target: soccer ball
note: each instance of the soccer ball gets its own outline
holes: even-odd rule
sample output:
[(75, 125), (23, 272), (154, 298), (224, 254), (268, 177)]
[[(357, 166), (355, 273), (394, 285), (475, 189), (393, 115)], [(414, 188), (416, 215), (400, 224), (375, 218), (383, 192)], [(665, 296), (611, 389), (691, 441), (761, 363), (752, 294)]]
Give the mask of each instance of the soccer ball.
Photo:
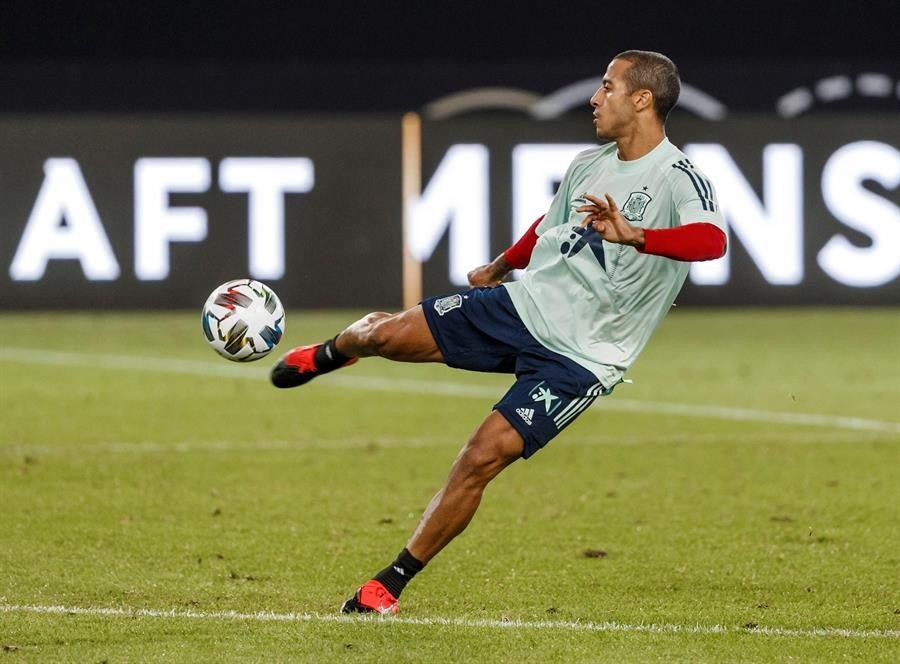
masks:
[(212, 291), (203, 308), (201, 318), (202, 330), (209, 345), (222, 356), (233, 361), (247, 362), (257, 360), (269, 354), (281, 339), (285, 328), (285, 314), (282, 304), (274, 292), (261, 282), (250, 279), (239, 279), (224, 283)]

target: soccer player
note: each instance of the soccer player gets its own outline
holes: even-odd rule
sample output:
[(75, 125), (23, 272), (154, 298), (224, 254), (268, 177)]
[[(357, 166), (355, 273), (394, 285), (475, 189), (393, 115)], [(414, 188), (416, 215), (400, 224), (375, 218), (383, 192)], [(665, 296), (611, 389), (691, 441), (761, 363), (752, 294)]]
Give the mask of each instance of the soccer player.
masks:
[[(679, 72), (672, 61), (659, 53), (631, 50), (620, 53), (609, 63), (601, 86), (590, 99), (597, 137), (609, 142), (575, 156), (547, 212), (519, 240), (490, 263), (469, 272), (471, 291), (427, 299), (403, 313), (371, 313), (322, 344), (294, 348), (272, 369), (271, 380), (278, 387), (293, 387), (370, 355), (408, 362), (438, 362), (468, 370), (516, 374), (516, 381), (476, 429), (455, 460), (443, 488), (432, 498), (412, 535), (396, 560), (365, 583), (341, 607), (342, 612), (398, 613), (398, 599), (408, 582), (471, 521), (488, 483), (516, 459), (531, 457), (587, 409), (598, 396), (611, 394), (671, 306), (689, 271), (689, 262), (714, 259), (724, 255), (726, 244), (722, 214), (712, 184), (665, 135), (665, 120), (679, 97)], [(526, 268), (519, 281), (500, 283), (513, 268)]]

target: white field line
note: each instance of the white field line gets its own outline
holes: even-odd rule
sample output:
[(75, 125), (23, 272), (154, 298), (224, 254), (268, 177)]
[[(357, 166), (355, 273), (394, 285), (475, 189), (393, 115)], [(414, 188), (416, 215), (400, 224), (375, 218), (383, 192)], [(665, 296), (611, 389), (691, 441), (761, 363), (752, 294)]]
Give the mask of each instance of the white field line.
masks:
[[(450, 440), (446, 437), (425, 437), (417, 435), (408, 437), (353, 437), (327, 440), (313, 439), (250, 441), (227, 440), (204, 440), (171, 442), (153, 441), (79, 443), (62, 441), (52, 444), (14, 442), (0, 445), (0, 455), (60, 455), (83, 454), (185, 454), (197, 452), (209, 453), (264, 452), (326, 450), (371, 450), (392, 449), (455, 448), (462, 444), (462, 439)], [(715, 433), (682, 433), (649, 435), (572, 437), (567, 440), (566, 445), (616, 446), (719, 443), (742, 444), (786, 443), (785, 433), (776, 431), (759, 432), (754, 431), (743, 434), (723, 436)], [(852, 434), (842, 431), (790, 433), (789, 444), (803, 444), (844, 443), (851, 439), (856, 442), (878, 439), (882, 434), (875, 432)]]
[[(90, 354), (29, 348), (0, 347), (0, 362), (57, 366), (74, 366), (97, 369), (108, 369), (221, 377), (264, 382), (268, 371), (257, 367), (143, 356)], [(793, 413), (712, 405), (690, 404), (637, 400), (613, 397), (598, 400), (594, 407), (609, 410), (731, 420), (884, 432), (900, 434), (900, 422), (853, 417), (806, 413)], [(501, 393), (497, 388), (457, 383), (360, 376), (338, 375), (323, 376), (321, 385), (351, 390), (398, 392), (453, 397), (498, 399)]]
[(900, 639), (900, 630), (882, 630), (827, 627), (815, 628), (744, 627), (721, 625), (690, 625), (643, 623), (629, 624), (616, 622), (534, 621), (436, 617), (427, 618), (325, 615), (310, 613), (294, 613), (214, 611), (210, 612), (110, 607), (89, 607), (18, 605), (0, 604), (0, 613), (26, 613), (134, 618), (221, 620), (273, 622), (306, 622), (396, 624), (420, 626), (442, 626), (489, 629), (550, 630), (597, 632), (626, 632), (660, 634), (751, 634), (769, 636), (801, 638), (818, 637)]

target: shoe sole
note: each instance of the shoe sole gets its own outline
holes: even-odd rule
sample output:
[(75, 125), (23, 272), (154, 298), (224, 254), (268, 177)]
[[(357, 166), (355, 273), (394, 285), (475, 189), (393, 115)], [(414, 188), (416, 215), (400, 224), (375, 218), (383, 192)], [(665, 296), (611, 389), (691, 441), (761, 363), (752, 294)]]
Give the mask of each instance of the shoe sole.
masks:
[(278, 388), (290, 388), (300, 386), (307, 383), (318, 375), (318, 373), (301, 373), (295, 368), (281, 361), (272, 368), (270, 376), (271, 383)]
[[(350, 614), (357, 613), (366, 614), (370, 613), (378, 615), (394, 615), (400, 612), (398, 608), (392, 611), (390, 607), (383, 610), (377, 609), (360, 604), (355, 596), (343, 602), (340, 611), (341, 614)], [(392, 606), (396, 607), (396, 604)]]
[(325, 371), (321, 371), (302, 373), (293, 366), (281, 360), (273, 368), (270, 374), (271, 383), (278, 388), (288, 388), (297, 387), (306, 384), (314, 378), (320, 375), (356, 364), (360, 359), (355, 357), (349, 360), (339, 367)]

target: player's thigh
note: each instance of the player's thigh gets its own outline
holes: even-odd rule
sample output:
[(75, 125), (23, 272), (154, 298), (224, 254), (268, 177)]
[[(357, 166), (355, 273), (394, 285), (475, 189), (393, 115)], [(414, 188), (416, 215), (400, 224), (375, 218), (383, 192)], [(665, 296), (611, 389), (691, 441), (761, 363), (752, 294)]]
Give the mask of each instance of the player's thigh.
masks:
[(380, 356), (396, 360), (414, 362), (443, 362), (444, 358), (436, 342), (427, 322), (421, 305), (417, 305), (407, 310), (381, 318), (374, 323), (371, 332), (371, 343), (377, 349)]
[(452, 367), (473, 371), (500, 373), (514, 373), (516, 364), (516, 355), (520, 347), (534, 342), (523, 326), (504, 287), (471, 289), (463, 293), (428, 298), (421, 303), (423, 313), (447, 365)]

